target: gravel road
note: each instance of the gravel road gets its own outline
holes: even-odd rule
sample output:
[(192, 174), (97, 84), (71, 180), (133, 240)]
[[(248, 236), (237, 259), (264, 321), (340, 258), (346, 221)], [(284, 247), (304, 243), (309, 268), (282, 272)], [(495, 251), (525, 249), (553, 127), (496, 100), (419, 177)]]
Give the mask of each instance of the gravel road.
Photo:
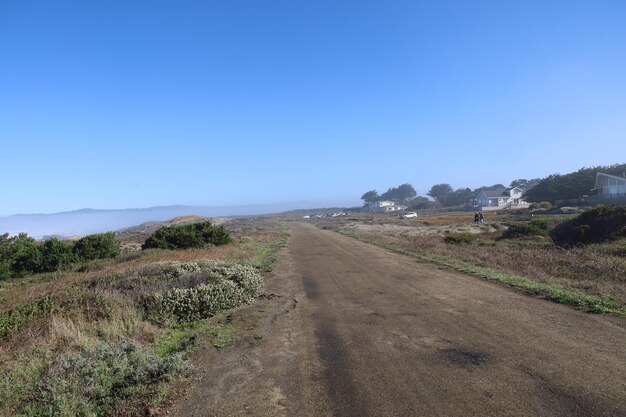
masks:
[(626, 319), (593, 315), (521, 294), (506, 287), (424, 263), (306, 224), (293, 224), (288, 250), (283, 253), (277, 275), (268, 282), (268, 291), (278, 294), (235, 313), (256, 323), (262, 336), (256, 343), (241, 344), (220, 352), (208, 349), (197, 358), (206, 365), (190, 383), (187, 395), (169, 411), (176, 416), (448, 416), (561, 416), (565, 417), (626, 416)]

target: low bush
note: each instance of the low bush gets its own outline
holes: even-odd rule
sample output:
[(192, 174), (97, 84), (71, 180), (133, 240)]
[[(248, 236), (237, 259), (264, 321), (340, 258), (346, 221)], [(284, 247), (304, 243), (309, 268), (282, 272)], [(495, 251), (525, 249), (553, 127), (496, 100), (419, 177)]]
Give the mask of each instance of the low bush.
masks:
[(90, 260), (112, 258), (119, 256), (120, 252), (120, 243), (113, 232), (108, 232), (106, 233), (89, 235), (77, 241), (74, 246), (73, 251), (76, 256), (82, 260)]
[(464, 244), (472, 244), (476, 238), (474, 234), (468, 233), (452, 232), (444, 237), (444, 242), (448, 244), (455, 244), (459, 245)]
[(551, 202), (547, 201), (543, 201), (539, 202), (533, 203), (528, 207), (531, 209), (551, 209), (553, 206)]
[(180, 322), (189, 322), (210, 317), (221, 311), (249, 302), (263, 293), (263, 279), (254, 267), (242, 265), (230, 265), (213, 261), (189, 262), (199, 268), (199, 272), (192, 272), (180, 275), (175, 289), (166, 291), (158, 291), (146, 294), (142, 298), (142, 302), (146, 316), (151, 320), (157, 322), (165, 322), (171, 319)]
[(21, 330), (35, 320), (46, 316), (50, 314), (53, 308), (54, 304), (52, 296), (49, 295), (32, 303), (20, 306), (7, 311), (0, 312), (0, 340), (2, 340)]
[(161, 249), (177, 249), (200, 248), (225, 244), (231, 241), (230, 235), (224, 226), (215, 226), (209, 221), (199, 223), (162, 227), (152, 234), (142, 245), (142, 249), (160, 248)]
[(549, 226), (547, 222), (540, 220), (534, 220), (527, 223), (519, 223), (511, 224), (507, 230), (503, 233), (502, 238), (514, 238), (528, 236), (547, 236), (549, 231)]
[(0, 397), (13, 404), (0, 404), (4, 407), (11, 406), (16, 415), (47, 416), (107, 416), (124, 402), (132, 402), (135, 397), (142, 396), (157, 395), (159, 385), (167, 381), (185, 368), (180, 354), (168, 355), (164, 357), (158, 356), (138, 343), (124, 342), (117, 343), (100, 342), (81, 350), (56, 356), (49, 354), (39, 363), (26, 370), (3, 372), (0, 378)]
[(584, 212), (575, 218), (564, 222), (556, 226), (552, 231), (550, 235), (555, 244), (561, 246), (570, 246), (578, 244), (597, 243), (609, 241), (622, 236), (626, 236), (626, 206), (600, 206)]

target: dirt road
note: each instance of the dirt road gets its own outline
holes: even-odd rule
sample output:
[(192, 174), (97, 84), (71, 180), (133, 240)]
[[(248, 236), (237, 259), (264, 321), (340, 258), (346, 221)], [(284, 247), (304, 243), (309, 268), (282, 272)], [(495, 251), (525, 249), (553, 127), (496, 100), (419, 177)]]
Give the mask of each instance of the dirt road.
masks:
[(205, 362), (215, 364), (200, 373), (185, 399), (170, 411), (175, 415), (196, 416), (499, 416), (626, 416), (626, 320), (582, 313), (568, 307), (532, 298), (499, 285), (416, 261), (307, 224), (294, 224), (287, 252), (283, 254), (279, 274), (268, 283), (269, 290), (279, 295), (237, 312), (239, 317), (257, 320), (260, 334), (258, 343), (237, 346), (226, 351), (206, 353)]

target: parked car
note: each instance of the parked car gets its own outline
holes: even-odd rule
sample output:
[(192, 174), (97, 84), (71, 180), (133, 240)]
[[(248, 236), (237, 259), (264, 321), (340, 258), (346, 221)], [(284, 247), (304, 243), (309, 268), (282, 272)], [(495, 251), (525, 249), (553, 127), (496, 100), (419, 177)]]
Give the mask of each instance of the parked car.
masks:
[(417, 213), (415, 212), (407, 212), (409, 213), (404, 213), (399, 215), (399, 217), (403, 219), (410, 218), (417, 218)]

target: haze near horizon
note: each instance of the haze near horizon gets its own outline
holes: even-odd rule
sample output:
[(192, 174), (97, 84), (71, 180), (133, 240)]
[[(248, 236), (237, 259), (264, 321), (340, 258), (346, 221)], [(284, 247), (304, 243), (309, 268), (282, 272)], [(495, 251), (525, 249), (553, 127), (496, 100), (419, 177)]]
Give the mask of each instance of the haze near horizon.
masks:
[(28, 1), (0, 1), (0, 145), (3, 171), (1, 216), (17, 213), (57, 212), (85, 208), (111, 209), (179, 204), (210, 207), (252, 205), (308, 201), (326, 205), (357, 205), (362, 192), (410, 182), (423, 196), (433, 184), (445, 182), (455, 187), (474, 187), (573, 171), (582, 167), (615, 163), (626, 153), (626, 2), (561, 1), (508, 4), (492, 1), (400, 2), (193, 2), (136, 1), (99, 4), (67, 1), (43, 3)]

